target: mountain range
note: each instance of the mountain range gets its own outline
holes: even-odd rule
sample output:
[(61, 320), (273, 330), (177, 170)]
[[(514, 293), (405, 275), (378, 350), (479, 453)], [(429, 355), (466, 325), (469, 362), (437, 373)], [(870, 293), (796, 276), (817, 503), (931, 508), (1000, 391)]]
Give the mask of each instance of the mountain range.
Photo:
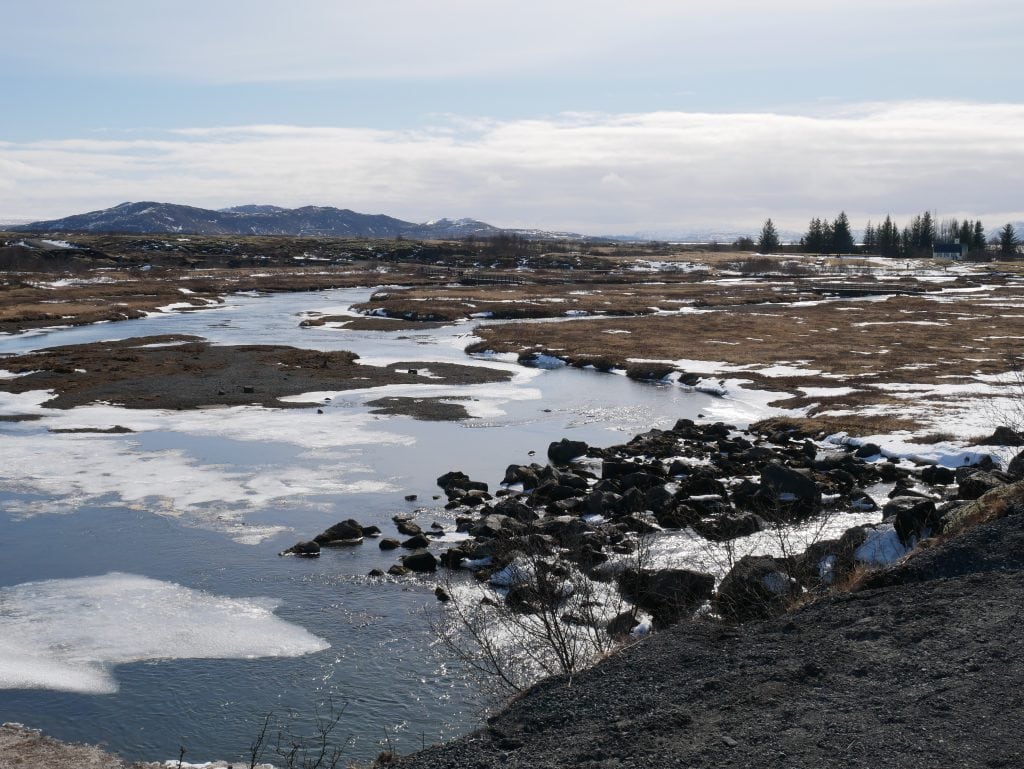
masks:
[(9, 228), (19, 232), (94, 232), (144, 234), (247, 235), (390, 238), (401, 237), (420, 240), (439, 239), (462, 239), (470, 237), (493, 237), (503, 233), (534, 237), (580, 237), (569, 233), (553, 233), (531, 230), (507, 230), (473, 219), (440, 219), (424, 223), (414, 223), (384, 215), (372, 215), (331, 207), (309, 206), (291, 209), (270, 205), (244, 205), (216, 210), (160, 202), (126, 202), (110, 208), (53, 220), (33, 222)]

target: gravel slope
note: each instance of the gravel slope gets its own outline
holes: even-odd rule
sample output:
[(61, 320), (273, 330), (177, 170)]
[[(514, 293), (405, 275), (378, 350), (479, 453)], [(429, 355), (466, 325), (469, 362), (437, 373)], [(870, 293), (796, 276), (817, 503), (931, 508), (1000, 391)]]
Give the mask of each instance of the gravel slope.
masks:
[(979, 527), (946, 544), (927, 549), (904, 565), (873, 577), (873, 587), (815, 604), (776, 620), (733, 628), (701, 623), (676, 627), (622, 652), (571, 681), (546, 681), (492, 720), (489, 728), (450, 744), (426, 750), (399, 762), (404, 769), (551, 767), (847, 767), (921, 769), (943, 767), (1024, 767), (1024, 538), (1024, 515), (1018, 513)]

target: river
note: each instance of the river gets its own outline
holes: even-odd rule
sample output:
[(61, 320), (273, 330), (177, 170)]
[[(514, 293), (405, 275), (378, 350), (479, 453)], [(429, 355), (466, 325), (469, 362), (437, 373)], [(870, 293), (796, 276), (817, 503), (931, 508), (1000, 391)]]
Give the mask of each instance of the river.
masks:
[[(687, 416), (748, 422), (764, 414), (763, 398), (720, 398), (678, 387), (636, 383), (622, 376), (570, 369), (530, 370), (503, 358), (469, 358), (462, 351), (472, 339), (470, 323), (419, 331), (371, 332), (298, 325), (309, 313), (344, 314), (373, 292), (360, 289), (307, 293), (229, 296), (222, 305), (194, 312), (160, 312), (142, 320), (0, 336), (0, 354), (112, 339), (172, 333), (195, 334), (218, 344), (269, 343), (325, 350), (350, 349), (372, 364), (406, 361), (441, 361), (506, 368), (516, 374), (508, 384), (398, 387), (318, 394), (324, 412), (240, 407), (187, 412), (126, 410), (100, 404), (61, 412), (40, 407), (46, 394), (0, 395), (0, 414), (39, 413), (38, 421), (0, 422), (0, 706), (0, 721), (20, 721), (64, 740), (98, 742), (130, 759), (176, 758), (184, 746), (187, 761), (242, 758), (266, 714), (296, 714), (295, 731), (309, 731), (316, 708), (345, 709), (337, 733), (352, 739), (346, 755), (361, 760), (374, 756), (389, 737), (402, 752), (466, 732), (480, 724), (482, 701), (460, 669), (446, 661), (423, 616), (436, 605), (429, 578), (368, 579), (367, 572), (396, 562), (369, 540), (359, 547), (327, 551), (317, 560), (276, 557), (280, 550), (350, 516), (394, 534), (391, 516), (422, 508), (417, 520), (454, 530), (453, 515), (439, 507), (435, 477), (455, 468), (495, 486), (508, 464), (543, 460), (548, 443), (566, 436), (604, 446)], [(372, 414), (365, 403), (382, 395), (461, 397), (474, 419), (436, 423)], [(53, 428), (108, 427), (115, 423), (134, 430), (126, 434), (52, 433)]]

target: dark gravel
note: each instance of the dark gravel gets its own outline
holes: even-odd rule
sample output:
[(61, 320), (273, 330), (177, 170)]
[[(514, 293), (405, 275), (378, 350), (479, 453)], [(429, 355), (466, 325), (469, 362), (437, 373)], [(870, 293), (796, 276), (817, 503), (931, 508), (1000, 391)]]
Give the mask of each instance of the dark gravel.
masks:
[(1024, 610), (1024, 515), (1016, 514), (982, 525), (952, 541), (923, 550), (908, 562), (867, 581), (878, 586), (824, 600), (777, 619), (734, 627), (705, 622), (676, 626), (622, 651), (569, 682), (559, 679), (546, 681), (491, 720), (489, 728), (452, 743), (409, 756), (398, 764), (405, 769), (548, 767), (781, 767), (919, 768), (1024, 766)]

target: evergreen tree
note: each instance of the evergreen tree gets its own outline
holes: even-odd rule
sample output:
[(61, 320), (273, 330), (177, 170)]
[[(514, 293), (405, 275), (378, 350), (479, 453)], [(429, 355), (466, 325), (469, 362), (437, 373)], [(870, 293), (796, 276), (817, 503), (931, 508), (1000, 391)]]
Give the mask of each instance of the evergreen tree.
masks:
[(931, 250), (936, 240), (936, 230), (933, 218), (930, 212), (925, 211), (921, 218), (921, 230), (919, 247), (924, 250)]
[(767, 218), (763, 226), (757, 244), (757, 250), (763, 254), (768, 254), (776, 252), (779, 247), (779, 240), (777, 232), (771, 218)]
[(837, 254), (848, 254), (853, 252), (854, 248), (853, 239), (848, 219), (846, 213), (842, 211), (834, 221), (832, 227), (832, 246), (831, 251)]
[(966, 244), (969, 248), (972, 247), (973, 233), (973, 225), (970, 219), (965, 219), (960, 226), (957, 236), (961, 244)]
[(876, 253), (878, 249), (878, 236), (876, 228), (873, 226), (871, 221), (869, 220), (864, 230), (863, 243), (863, 249), (865, 253)]
[(821, 227), (821, 244), (820, 253), (832, 253), (834, 250), (834, 230), (833, 225), (826, 220), (822, 220)]
[(1001, 256), (1004, 258), (1015, 258), (1017, 255), (1017, 247), (1019, 243), (1014, 226), (1009, 222), (998, 232), (998, 242)]
[(823, 236), (822, 223), (820, 219), (816, 217), (810, 220), (808, 232), (802, 240), (805, 252), (816, 254), (823, 252)]
[(899, 255), (900, 251), (900, 234), (898, 229), (891, 219), (891, 215), (887, 215), (885, 220), (879, 229), (878, 238), (878, 243), (879, 255), (887, 257), (895, 257)]
[(987, 244), (983, 223), (978, 219), (974, 224), (973, 235), (971, 241), (971, 249), (979, 251), (985, 251)]
[(910, 257), (914, 250), (914, 242), (915, 234), (912, 227), (904, 227), (900, 236), (898, 253), (896, 255), (902, 258)]

